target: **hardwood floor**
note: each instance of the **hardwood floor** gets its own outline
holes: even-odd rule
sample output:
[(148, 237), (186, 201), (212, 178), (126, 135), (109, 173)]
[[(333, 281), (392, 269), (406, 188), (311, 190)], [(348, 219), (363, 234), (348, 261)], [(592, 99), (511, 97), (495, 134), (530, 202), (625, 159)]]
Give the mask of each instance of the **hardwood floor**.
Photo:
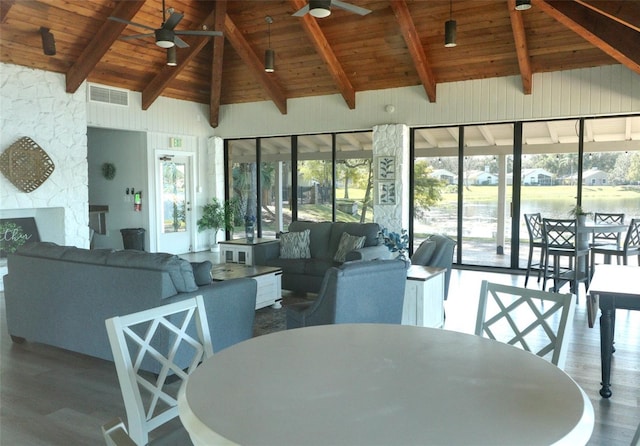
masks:
[[(0, 295), (0, 445), (30, 446), (47, 445), (104, 445), (100, 431), (100, 425), (115, 416), (126, 417), (113, 363), (34, 343), (13, 344), (7, 333), (5, 314), (4, 295)], [(588, 329), (584, 293), (581, 287), (580, 303), (576, 312), (566, 368), (567, 373), (580, 384), (590, 398), (594, 406), (596, 423), (589, 445), (629, 445), (640, 419), (640, 312), (619, 311), (616, 320), (616, 348), (612, 368), (613, 395), (608, 401), (599, 397), (600, 379), (599, 328)], [(483, 279), (522, 286), (524, 276), (453, 270), (449, 299), (445, 304), (447, 317), (445, 328), (469, 333), (473, 333), (480, 283)], [(258, 312), (256, 324), (265, 327), (265, 319), (281, 320), (285, 311), (266, 308)]]

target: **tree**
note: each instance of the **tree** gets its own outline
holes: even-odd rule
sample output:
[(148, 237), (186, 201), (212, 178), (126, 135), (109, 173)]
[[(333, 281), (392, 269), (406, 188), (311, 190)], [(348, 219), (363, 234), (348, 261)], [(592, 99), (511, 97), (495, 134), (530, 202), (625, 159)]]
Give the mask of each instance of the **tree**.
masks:
[(442, 199), (442, 188), (446, 185), (444, 181), (434, 178), (430, 176), (433, 170), (433, 169), (426, 160), (419, 160), (415, 162), (414, 171), (414, 188), (415, 206), (427, 209), (436, 204)]

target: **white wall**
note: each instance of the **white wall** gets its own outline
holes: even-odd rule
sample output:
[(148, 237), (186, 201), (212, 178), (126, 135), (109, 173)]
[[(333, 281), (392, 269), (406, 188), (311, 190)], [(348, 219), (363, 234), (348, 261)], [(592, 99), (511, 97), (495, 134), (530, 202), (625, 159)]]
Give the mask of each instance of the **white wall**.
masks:
[[(429, 104), (422, 86), (356, 93), (356, 110), (350, 110), (340, 95), (294, 99), (287, 101), (288, 115), (282, 115), (271, 101), (221, 106), (220, 125), (216, 130), (216, 135), (226, 138), (253, 136), (268, 136), (336, 131), (369, 130), (379, 124), (403, 124), (414, 126), (479, 123), (632, 113), (640, 111), (640, 76), (620, 64), (602, 67), (549, 73), (533, 74), (533, 94), (523, 95), (519, 76), (437, 84), (437, 102)], [(394, 105), (395, 113), (386, 113), (385, 108), (389, 104)]]

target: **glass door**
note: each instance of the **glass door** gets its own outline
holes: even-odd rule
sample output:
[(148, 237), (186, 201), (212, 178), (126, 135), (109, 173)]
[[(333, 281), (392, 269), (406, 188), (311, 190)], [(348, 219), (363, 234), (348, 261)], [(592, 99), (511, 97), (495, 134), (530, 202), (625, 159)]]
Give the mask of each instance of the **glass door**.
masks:
[(157, 164), (158, 174), (160, 185), (160, 204), (158, 208), (158, 251), (176, 254), (191, 252), (193, 231), (191, 223), (191, 157), (182, 155), (160, 154)]

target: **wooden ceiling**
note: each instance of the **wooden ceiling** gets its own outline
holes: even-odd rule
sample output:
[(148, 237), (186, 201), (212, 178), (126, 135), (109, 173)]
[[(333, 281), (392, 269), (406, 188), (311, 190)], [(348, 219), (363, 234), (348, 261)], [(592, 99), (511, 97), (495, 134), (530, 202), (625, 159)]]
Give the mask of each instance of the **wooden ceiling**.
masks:
[[(271, 100), (281, 113), (286, 113), (288, 98), (340, 94), (349, 108), (357, 109), (355, 92), (420, 85), (424, 87), (425, 100), (436, 102), (438, 83), (515, 75), (521, 76), (523, 94), (530, 94), (536, 87), (531, 74), (621, 63), (640, 75), (640, 1), (570, 0), (532, 0), (532, 9), (515, 12), (515, 0), (452, 0), (452, 18), (457, 21), (457, 47), (444, 48), (444, 22), (450, 18), (450, 3), (446, 0), (353, 0), (349, 2), (373, 11), (364, 17), (334, 7), (328, 18), (292, 17), (294, 12), (305, 5), (307, 0), (166, 0), (166, 7), (185, 14), (175, 30), (222, 30), (224, 37), (181, 36), (191, 47), (177, 50), (178, 67), (166, 66), (166, 50), (155, 45), (153, 37), (131, 40), (118, 39), (145, 31), (107, 19), (112, 15), (156, 28), (162, 24), (162, 0), (0, 0), (0, 61), (66, 74), (67, 92), (75, 92), (84, 80), (142, 93), (143, 109), (149, 108), (159, 95), (211, 105), (210, 124), (217, 127), (219, 105)], [(270, 42), (276, 53), (276, 72), (264, 73), (264, 52), (270, 43), (265, 16), (273, 17)], [(44, 56), (40, 27), (48, 27), (55, 38), (56, 55)]]

